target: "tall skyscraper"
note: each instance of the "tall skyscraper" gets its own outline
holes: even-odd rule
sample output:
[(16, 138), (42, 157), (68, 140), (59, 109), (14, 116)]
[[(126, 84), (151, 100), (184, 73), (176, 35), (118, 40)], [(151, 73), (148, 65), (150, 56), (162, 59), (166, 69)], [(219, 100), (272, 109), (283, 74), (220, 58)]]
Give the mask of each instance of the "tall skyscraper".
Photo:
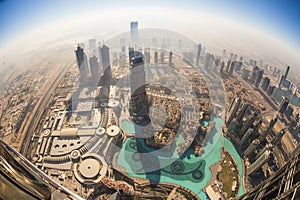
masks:
[(247, 142), (249, 138), (253, 135), (254, 135), (254, 133), (253, 129), (249, 128), (251, 129), (248, 129), (246, 133), (242, 136), (239, 146), (241, 147), (245, 145), (245, 142)]
[(154, 53), (154, 63), (157, 64), (158, 62), (158, 52), (156, 50)]
[(229, 125), (232, 120), (236, 115), (240, 105), (241, 101), (242, 100), (238, 97), (235, 97), (232, 101), (232, 102), (228, 110), (227, 117), (227, 119), (226, 124)]
[(300, 178), (299, 180), (300, 151), (296, 151), (298, 152), (288, 161), (288, 163), (281, 168), (274, 174), (259, 185), (244, 194), (237, 199), (240, 200), (248, 200), (259, 199), (266, 200), (273, 199), (292, 200), (296, 200), (300, 199), (299, 184)]
[(78, 45), (76, 50), (75, 50), (77, 62), (80, 72), (80, 77), (81, 79), (85, 79), (86, 77), (91, 75), (91, 73), (88, 63), (86, 54), (84, 53), (84, 49), (79, 45)]
[(271, 156), (271, 151), (269, 150), (267, 150), (263, 152), (248, 168), (247, 170), (248, 174), (252, 174), (258, 170), (269, 160)]
[(227, 62), (226, 69), (226, 73), (230, 72), (229, 71), (230, 66), (231, 64), (231, 60), (228, 60)]
[(130, 23), (131, 39), (131, 44), (133, 45), (137, 45), (139, 40), (138, 33), (138, 22), (136, 21), (134, 21)]
[(237, 62), (235, 61), (233, 61), (230, 66), (229, 73), (228, 72), (229, 76), (232, 76), (235, 68), (235, 66)]
[(270, 121), (269, 125), (265, 131), (260, 135), (258, 139), (259, 139), (260, 142), (262, 142), (267, 136), (271, 131), (275, 125), (278, 120), (277, 116), (276, 116)]
[(199, 65), (201, 53), (201, 44), (198, 44), (197, 47), (197, 52), (196, 61), (196, 65)]
[(169, 52), (169, 66), (172, 66), (172, 59), (173, 53), (171, 52)]
[(260, 143), (258, 139), (254, 139), (256, 140), (253, 140), (246, 150), (244, 152), (244, 156), (247, 157), (254, 152), (254, 151), (259, 144)]
[(267, 91), (268, 88), (270, 83), (270, 78), (266, 77), (263, 79), (262, 85), (262, 89), (265, 91)]
[(243, 68), (242, 77), (244, 80), (248, 80), (248, 78), (250, 74), (250, 70), (249, 70), (245, 68)]
[(240, 112), (239, 113), (237, 117), (237, 122), (242, 123), (244, 117), (246, 112), (247, 112), (248, 109), (250, 105), (248, 103), (244, 103), (242, 107)]
[(161, 64), (164, 64), (164, 54), (163, 50), (160, 54), (160, 60)]
[(289, 99), (285, 96), (283, 97), (281, 98), (283, 99), (281, 99), (278, 111), (280, 114), (283, 114), (286, 110), (289, 104)]
[(258, 117), (259, 113), (257, 112), (255, 112), (253, 116), (244, 123), (239, 133), (239, 134), (242, 138), (244, 135), (248, 130), (253, 123)]
[(260, 69), (259, 68), (255, 82), (255, 86), (258, 88), (263, 76), (264, 70)]
[(144, 51), (144, 60), (145, 64), (149, 64), (150, 62), (150, 57), (151, 59), (150, 54), (150, 48), (145, 48)]
[(98, 55), (97, 54), (97, 44), (96, 39), (89, 39), (89, 55), (90, 57)]
[(104, 44), (100, 50), (101, 54), (101, 58), (103, 70), (103, 80), (105, 84), (110, 84), (112, 76), (111, 71), (110, 58), (109, 47), (105, 45)]
[(259, 67), (258, 66), (254, 66), (251, 74), (251, 80), (250, 78), (251, 83), (255, 84), (255, 82), (256, 82), (259, 70)]
[(142, 124), (146, 122), (149, 118), (148, 116), (149, 112), (149, 108), (148, 108), (146, 100), (145, 83), (145, 74), (144, 61), (144, 57), (142, 53), (140, 52), (135, 51), (131, 51), (129, 55), (131, 59), (130, 65), (130, 69), (131, 91), (131, 95), (129, 111), (131, 118), (134, 122), (138, 124)]
[(99, 78), (99, 72), (100, 74), (99, 67), (98, 59), (95, 55), (89, 58), (89, 63), (91, 70), (92, 77), (93, 76), (98, 76)]
[(290, 68), (290, 66), (287, 66), (285, 70), (284, 74), (283, 83), (286, 79), (287, 80), (288, 75)]
[(223, 49), (222, 58), (223, 60), (226, 59), (226, 49)]
[(223, 61), (221, 65), (220, 72), (221, 74), (224, 73), (225, 62)]

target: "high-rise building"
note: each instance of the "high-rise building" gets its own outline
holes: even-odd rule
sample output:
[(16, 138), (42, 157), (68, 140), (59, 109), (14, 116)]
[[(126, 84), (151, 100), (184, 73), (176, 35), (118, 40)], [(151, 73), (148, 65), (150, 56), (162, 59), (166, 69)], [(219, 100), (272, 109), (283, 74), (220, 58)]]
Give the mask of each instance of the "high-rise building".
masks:
[(112, 76), (111, 71), (110, 58), (109, 47), (105, 45), (104, 44), (100, 50), (101, 54), (101, 58), (103, 70), (103, 80), (105, 84), (110, 84)]
[(285, 82), (287, 79), (290, 68), (290, 66), (287, 66), (284, 72), (283, 82)]
[(244, 156), (247, 157), (254, 152), (257, 147), (259, 144), (260, 143), (258, 139), (254, 139), (256, 140), (253, 140), (246, 150), (244, 152)]
[(226, 59), (226, 49), (223, 49), (222, 58), (223, 60)]
[(286, 132), (288, 130), (284, 128), (284, 129), (281, 130), (275, 137), (272, 141), (272, 145), (276, 146), (281, 140), (281, 139)]
[(138, 22), (136, 21), (134, 21), (130, 23), (131, 39), (131, 43), (133, 46), (138, 44), (139, 39), (138, 34)]
[(144, 51), (144, 60), (145, 58), (144, 62), (147, 64), (151, 63), (150, 62), (150, 57), (151, 59), (150, 54), (150, 48), (145, 48)]
[(267, 93), (270, 97), (272, 95), (275, 89), (275, 86), (271, 85), (270, 84), (267, 90)]
[(149, 113), (149, 109), (147, 105), (146, 99), (145, 84), (145, 74), (144, 61), (144, 57), (142, 53), (141, 52), (133, 51), (134, 52), (130, 52), (129, 57), (131, 58), (130, 67), (131, 92), (131, 95), (129, 111), (131, 117), (134, 122), (138, 124), (142, 124), (149, 119), (148, 115)]
[(164, 53), (165, 52), (161, 51), (160, 56), (160, 60), (161, 64), (164, 64)]
[(92, 76), (99, 76), (100, 71), (99, 70), (99, 66), (98, 59), (95, 55), (89, 58), (89, 62), (91, 70), (91, 72)]
[(214, 64), (214, 55), (209, 53), (206, 53), (206, 58), (205, 67), (208, 68), (212, 68)]
[(242, 77), (244, 80), (248, 80), (248, 78), (250, 74), (250, 70), (249, 70), (245, 68), (243, 68)]
[(283, 99), (281, 99), (278, 111), (280, 114), (283, 114), (286, 110), (289, 104), (289, 99), (285, 96), (283, 97), (281, 98)]
[(197, 52), (196, 61), (196, 65), (199, 65), (201, 53), (201, 44), (198, 44), (197, 47)]
[(171, 52), (169, 52), (169, 66), (172, 66), (172, 59), (173, 53)]
[(242, 62), (243, 62), (244, 58), (241, 56), (240, 55), (239, 61)]
[(299, 184), (300, 180), (300, 173), (299, 169), (300, 161), (300, 151), (296, 151), (298, 152), (281, 168), (274, 174), (267, 179), (259, 185), (244, 194), (237, 199), (240, 200), (249, 200), (258, 199), (267, 200), (272, 199), (291, 200), (295, 200), (300, 199), (300, 194), (299, 190), (300, 188)]
[(247, 130), (247, 131), (242, 137), (240, 141), (239, 146), (241, 147), (245, 145), (245, 142), (247, 142), (249, 138), (253, 135), (254, 135), (254, 130), (251, 128)]
[(284, 114), (287, 118), (289, 120), (290, 120), (294, 111), (293, 107), (290, 105), (289, 104)]
[(282, 84), (284, 79), (284, 75), (281, 75), (279, 76), (278, 87), (281, 87)]
[(259, 113), (257, 112), (255, 112), (253, 116), (246, 121), (243, 125), (239, 133), (239, 134), (242, 138), (246, 132), (247, 132), (250, 127), (258, 117)]
[(270, 78), (269, 77), (265, 77), (263, 80), (262, 85), (262, 89), (265, 91), (267, 91), (268, 88), (270, 83)]
[(253, 69), (251, 75), (251, 80), (250, 78), (251, 83), (253, 83), (254, 84), (257, 79), (259, 68), (260, 67), (257, 66), (253, 67)]
[(241, 101), (242, 100), (238, 97), (234, 97), (234, 98), (231, 103), (230, 107), (229, 107), (227, 115), (227, 119), (226, 124), (228, 125), (236, 115), (240, 105)]
[(226, 69), (226, 73), (230, 72), (229, 71), (230, 66), (231, 64), (231, 60), (228, 60), (227, 62)]
[(237, 116), (237, 118), (236, 116), (237, 122), (242, 123), (244, 117), (250, 105), (248, 103), (244, 103), (242, 106), (241, 110)]
[(264, 70), (260, 69), (259, 68), (255, 82), (255, 86), (258, 88), (263, 76)]
[(269, 150), (267, 150), (263, 152), (248, 168), (247, 171), (250, 176), (252, 174), (261, 168), (270, 158), (271, 156), (271, 151)]
[(237, 61), (233, 61), (230, 66), (229, 73), (228, 72), (229, 76), (232, 76), (236, 65)]
[(158, 52), (156, 50), (154, 53), (154, 63), (157, 64), (158, 62)]
[(223, 61), (221, 65), (220, 72), (221, 74), (224, 73), (225, 62)]
[(86, 54), (84, 53), (84, 49), (79, 45), (78, 45), (76, 50), (75, 50), (77, 61), (78, 66), (80, 71), (80, 75), (81, 79), (85, 79), (87, 76), (91, 75), (90, 69), (88, 63)]
[(239, 61), (240, 62), (236, 61), (235, 62), (235, 71), (240, 71), (243, 65), (243, 63)]
[(97, 44), (96, 39), (89, 39), (89, 55), (90, 57), (98, 55), (97, 54)]
[(278, 120), (277, 116), (276, 116), (270, 121), (269, 125), (265, 131), (260, 135), (258, 139), (259, 139), (260, 142), (262, 142), (267, 136), (271, 131), (275, 125)]

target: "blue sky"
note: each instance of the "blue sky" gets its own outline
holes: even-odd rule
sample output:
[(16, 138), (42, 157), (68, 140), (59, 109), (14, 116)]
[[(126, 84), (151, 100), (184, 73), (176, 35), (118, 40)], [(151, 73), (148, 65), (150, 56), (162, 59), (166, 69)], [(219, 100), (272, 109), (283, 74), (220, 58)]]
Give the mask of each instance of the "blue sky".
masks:
[(225, 0), (214, 0), (210, 1), (206, 0), (166, 0), (162, 2), (161, 0), (142, 1), (130, 0), (103, 1), (89, 0), (84, 1), (68, 0), (53, 0), (49, 1), (31, 0), (0, 0), (0, 46), (8, 44), (15, 38), (46, 24), (58, 21), (63, 18), (71, 17), (83, 13), (99, 10), (99, 12), (104, 9), (118, 7), (125, 7), (138, 5), (139, 7), (143, 6), (146, 10), (150, 6), (177, 8), (188, 10), (201, 13), (207, 13), (228, 19), (229, 20), (248, 25), (272, 36), (277, 38), (291, 47), (299, 51), (300, 49), (300, 1), (294, 0)]

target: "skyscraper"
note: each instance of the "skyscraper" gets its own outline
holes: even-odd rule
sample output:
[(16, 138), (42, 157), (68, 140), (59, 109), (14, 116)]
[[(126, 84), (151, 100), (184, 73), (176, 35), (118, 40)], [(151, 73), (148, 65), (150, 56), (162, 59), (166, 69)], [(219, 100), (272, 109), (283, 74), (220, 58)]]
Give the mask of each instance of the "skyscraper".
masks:
[(158, 62), (158, 52), (156, 50), (154, 53), (154, 63), (157, 64)]
[(228, 110), (227, 117), (227, 119), (226, 124), (228, 125), (236, 115), (240, 105), (241, 101), (242, 100), (238, 97), (235, 97), (232, 101), (232, 102)]
[(244, 80), (248, 80), (248, 78), (250, 74), (250, 70), (249, 70), (245, 68), (243, 68), (242, 77)]
[(150, 48), (145, 48), (144, 51), (144, 62), (147, 64), (151, 63), (150, 62), (150, 57), (151, 59), (150, 54)]
[(233, 61), (230, 66), (229, 72), (229, 76), (232, 76), (234, 71), (235, 67), (237, 61)]
[(263, 152), (248, 168), (248, 170), (247, 168), (248, 174), (252, 174), (258, 170), (269, 160), (271, 156), (271, 151), (269, 150), (267, 150)]
[(263, 79), (262, 85), (262, 89), (265, 91), (267, 91), (268, 88), (270, 83), (270, 78), (266, 77)]
[(136, 21), (134, 21), (130, 23), (131, 39), (131, 44), (133, 45), (137, 45), (139, 39), (138, 36), (138, 22)]
[(164, 53), (163, 50), (160, 54), (160, 59), (161, 61), (160, 60), (161, 64), (164, 64)]
[(259, 70), (259, 68), (260, 67), (257, 66), (253, 67), (253, 69), (251, 75), (251, 80), (250, 78), (251, 83), (255, 84), (255, 82), (256, 82)]
[(289, 104), (289, 99), (288, 98), (284, 96), (285, 97), (281, 97), (283, 98), (281, 99), (278, 111), (280, 114), (283, 114), (286, 110)]
[(135, 51), (131, 51), (129, 55), (131, 59), (130, 65), (130, 69), (131, 91), (131, 95), (129, 111), (131, 118), (134, 122), (138, 124), (142, 124), (146, 122), (149, 118), (148, 116), (149, 110), (146, 100), (145, 83), (145, 74), (144, 61), (144, 57), (142, 53), (140, 52)]
[(99, 66), (98, 59), (95, 55), (89, 58), (89, 63), (91, 70), (92, 77), (93, 76), (99, 76)]
[(81, 45), (78, 45), (76, 50), (75, 50), (77, 62), (80, 72), (80, 77), (81, 79), (85, 79), (87, 76), (91, 75), (90, 69), (88, 63), (86, 54), (84, 53), (84, 49), (79, 46)]
[(103, 70), (103, 80), (105, 84), (110, 84), (112, 76), (111, 72), (110, 59), (109, 47), (105, 45), (104, 44), (100, 50), (101, 52), (101, 58)]
[(197, 47), (198, 47), (197, 50), (196, 65), (200, 65), (199, 64), (201, 53), (201, 44), (198, 44)]
[(173, 53), (171, 52), (169, 52), (169, 66), (172, 66), (172, 57)]
[(276, 116), (270, 121), (269, 125), (265, 131), (260, 135), (258, 139), (259, 139), (260, 142), (262, 142), (263, 138), (264, 140), (273, 128), (278, 120), (278, 118)]
[(283, 83), (286, 79), (287, 81), (287, 77), (290, 69), (290, 66), (287, 66), (285, 70), (284, 74)]
[(247, 157), (254, 152), (254, 151), (259, 144), (260, 143), (258, 139), (254, 139), (256, 140), (253, 140), (246, 150), (244, 152), (244, 156)]
[(242, 123), (244, 116), (248, 109), (250, 105), (248, 103), (244, 103), (242, 107), (240, 112), (237, 117), (237, 121), (240, 123)]
[(259, 68), (255, 82), (255, 86), (258, 88), (263, 76), (264, 70), (260, 69)]
[(259, 113), (257, 112), (255, 112), (253, 116), (245, 122), (241, 129), (239, 133), (239, 134), (242, 138), (244, 135), (248, 130), (253, 123), (258, 117)]
[(246, 200), (261, 199), (265, 200), (274, 199), (278, 199), (295, 200), (300, 199), (299, 184), (299, 176), (300, 170), (299, 172), (300, 158), (300, 151), (296, 151), (298, 152), (290, 159), (288, 163), (281, 168), (274, 174), (259, 185), (237, 198), (240, 200)]
[(225, 62), (223, 61), (221, 65), (220, 72), (222, 75), (224, 72)]
[(89, 39), (89, 55), (90, 57), (98, 55), (97, 54), (97, 48), (96, 39)]

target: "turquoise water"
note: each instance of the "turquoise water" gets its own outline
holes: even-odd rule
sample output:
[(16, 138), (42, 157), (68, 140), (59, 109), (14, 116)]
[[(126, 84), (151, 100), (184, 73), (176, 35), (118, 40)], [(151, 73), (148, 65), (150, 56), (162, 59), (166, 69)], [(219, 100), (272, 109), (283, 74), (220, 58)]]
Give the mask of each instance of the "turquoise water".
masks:
[[(211, 137), (207, 139), (208, 141), (204, 148), (204, 152), (200, 157), (195, 157), (191, 149), (181, 156), (180, 157), (175, 149), (172, 154), (168, 155), (159, 154), (155, 156), (155, 159), (159, 169), (154, 172), (147, 172), (143, 171), (143, 165), (140, 156), (145, 154), (137, 154), (137, 142), (141, 144), (146, 152), (151, 152), (155, 150), (144, 147), (143, 140), (137, 141), (137, 139), (128, 138), (123, 145), (117, 160), (117, 164), (125, 169), (129, 176), (141, 178), (146, 178), (158, 182), (168, 182), (180, 185), (190, 189), (202, 199), (207, 199), (206, 195), (202, 190), (212, 177), (209, 167), (219, 161), (221, 156), (220, 148), (221, 148), (223, 140), (221, 133), (223, 122), (220, 118), (213, 119), (216, 122), (215, 127), (212, 132)], [(121, 125), (125, 132), (129, 134), (137, 134), (141, 131), (141, 127), (136, 126), (127, 120), (122, 120)], [(234, 147), (229, 141), (225, 139), (225, 147), (231, 154), (237, 162), (237, 164), (241, 173), (240, 176), (242, 177), (242, 163)], [(180, 135), (176, 140), (176, 145), (177, 145), (185, 140)], [(243, 194), (243, 187), (239, 187), (239, 194)], [(206, 126), (209, 123), (205, 123)]]

